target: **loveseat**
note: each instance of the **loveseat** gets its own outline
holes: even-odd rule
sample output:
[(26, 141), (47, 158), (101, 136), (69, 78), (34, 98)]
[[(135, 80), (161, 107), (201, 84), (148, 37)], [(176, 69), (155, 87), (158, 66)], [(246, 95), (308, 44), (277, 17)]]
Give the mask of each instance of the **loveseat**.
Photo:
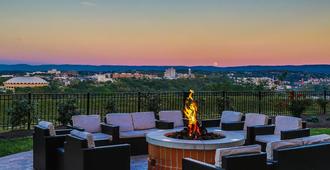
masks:
[(146, 141), (146, 133), (152, 132), (163, 129), (169, 128), (173, 128), (173, 123), (170, 123), (156, 120), (154, 112), (135, 112), (133, 113), (110, 113), (106, 115), (105, 122), (110, 126), (115, 127), (119, 127), (119, 134), (118, 139), (119, 143), (127, 143), (131, 145), (131, 154), (135, 155), (148, 154), (148, 144)]

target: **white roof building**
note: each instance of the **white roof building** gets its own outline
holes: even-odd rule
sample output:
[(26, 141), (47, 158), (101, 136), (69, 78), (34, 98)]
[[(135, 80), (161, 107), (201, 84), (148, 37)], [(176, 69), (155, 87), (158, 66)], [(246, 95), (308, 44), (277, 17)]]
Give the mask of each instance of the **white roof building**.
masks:
[(15, 77), (8, 80), (3, 83), (6, 89), (13, 89), (21, 87), (41, 87), (48, 86), (48, 82), (45, 80), (39, 77)]

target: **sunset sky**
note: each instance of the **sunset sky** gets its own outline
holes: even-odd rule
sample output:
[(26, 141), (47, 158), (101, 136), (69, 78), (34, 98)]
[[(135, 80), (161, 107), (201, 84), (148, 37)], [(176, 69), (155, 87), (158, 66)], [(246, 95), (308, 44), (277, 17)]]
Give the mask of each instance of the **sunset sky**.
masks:
[(5, 64), (25, 63), (30, 64), (60, 64), (127, 65), (207, 65), (228, 66), (247, 65), (330, 64), (330, 0), (0, 0), (0, 63)]

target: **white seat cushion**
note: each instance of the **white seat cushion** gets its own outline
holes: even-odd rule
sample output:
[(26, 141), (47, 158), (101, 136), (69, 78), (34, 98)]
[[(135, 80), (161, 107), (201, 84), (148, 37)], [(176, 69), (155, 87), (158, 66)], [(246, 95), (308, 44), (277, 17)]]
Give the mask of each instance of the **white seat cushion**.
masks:
[(133, 131), (134, 129), (133, 124), (132, 117), (130, 113), (110, 113), (106, 115), (106, 120), (108, 124), (111, 124), (115, 126), (119, 126), (119, 130), (122, 132), (127, 131)]
[(302, 127), (302, 120), (303, 119), (294, 117), (288, 116), (276, 116), (275, 121), (275, 134), (281, 135), (281, 131), (285, 131), (292, 130), (301, 129)]
[(298, 138), (302, 140), (304, 145), (312, 144), (316, 144), (326, 142), (330, 142), (330, 135), (325, 134), (321, 134), (319, 135), (311, 136), (300, 138)]
[(134, 112), (136, 113), (132, 113), (132, 118), (133, 122), (134, 130), (138, 130), (151, 129), (156, 127), (155, 122), (155, 116), (153, 112)]
[(291, 139), (289, 140), (284, 140), (272, 142), (267, 143), (266, 149), (267, 155), (267, 159), (272, 160), (273, 158), (273, 150), (277, 149), (281, 149), (286, 148), (299, 146), (303, 145), (303, 141), (298, 139)]
[(257, 135), (255, 140), (259, 142), (266, 143), (278, 141), (282, 140), (281, 139), (280, 135), (276, 135), (275, 134), (271, 135)]
[(221, 117), (221, 123), (223, 123), (238, 122), (242, 120), (242, 118), (243, 114), (241, 112), (229, 111), (223, 111)]
[(225, 156), (236, 155), (241, 154), (245, 154), (260, 153), (261, 151), (261, 146), (259, 145), (250, 145), (246, 146), (233, 147), (227, 148), (221, 148), (216, 150), (215, 161), (215, 165), (219, 167), (222, 167), (222, 157)]
[(143, 130), (145, 137), (148, 133), (152, 132), (161, 131), (164, 131), (160, 129), (155, 129), (157, 128), (153, 129), (141, 130), (142, 132)]
[(112, 136), (104, 133), (92, 133), (93, 137), (93, 138), (95, 141), (102, 140), (110, 140), (111, 141), (112, 140)]
[(120, 132), (120, 138), (130, 138), (141, 137), (145, 137), (146, 132), (143, 130), (134, 130), (132, 131), (126, 131)]
[(73, 136), (83, 139), (87, 140), (88, 149), (89, 148), (94, 148), (95, 146), (95, 144), (93, 136), (91, 133), (84, 131), (73, 130), (69, 133)]
[(232, 133), (236, 133), (241, 135), (245, 137), (246, 137), (246, 131), (242, 130), (238, 130), (240, 131), (229, 131)]
[(92, 133), (100, 132), (101, 130), (101, 123), (100, 116), (98, 115), (75, 115), (77, 116), (72, 116), (72, 120), (73, 126), (80, 127), (78, 128), (82, 128), (86, 131)]
[(53, 123), (45, 121), (40, 121), (38, 124), (39, 126), (45, 129), (48, 129), (49, 131), (49, 135), (51, 136), (55, 136), (56, 134), (55, 128), (53, 124)]
[(265, 114), (251, 113), (247, 113), (246, 115), (245, 113), (245, 117), (244, 130), (248, 129), (247, 128), (247, 127), (252, 126), (262, 125), (266, 125), (268, 121), (268, 116), (264, 115)]
[(159, 114), (159, 120), (168, 122), (172, 122), (174, 123), (174, 127), (180, 127), (184, 126), (182, 114), (182, 112), (178, 110), (174, 110), (176, 111), (160, 111)]

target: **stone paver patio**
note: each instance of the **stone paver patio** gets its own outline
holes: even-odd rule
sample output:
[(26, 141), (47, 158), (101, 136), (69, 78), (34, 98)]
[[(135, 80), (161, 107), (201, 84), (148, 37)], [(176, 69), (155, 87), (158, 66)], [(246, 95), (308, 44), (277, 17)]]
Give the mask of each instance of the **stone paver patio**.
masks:
[[(32, 170), (32, 151), (27, 151), (29, 152), (24, 152), (11, 155), (3, 157), (0, 157), (0, 170)], [(147, 155), (142, 155), (140, 156), (132, 156), (131, 159), (131, 170), (146, 170), (147, 168)]]

